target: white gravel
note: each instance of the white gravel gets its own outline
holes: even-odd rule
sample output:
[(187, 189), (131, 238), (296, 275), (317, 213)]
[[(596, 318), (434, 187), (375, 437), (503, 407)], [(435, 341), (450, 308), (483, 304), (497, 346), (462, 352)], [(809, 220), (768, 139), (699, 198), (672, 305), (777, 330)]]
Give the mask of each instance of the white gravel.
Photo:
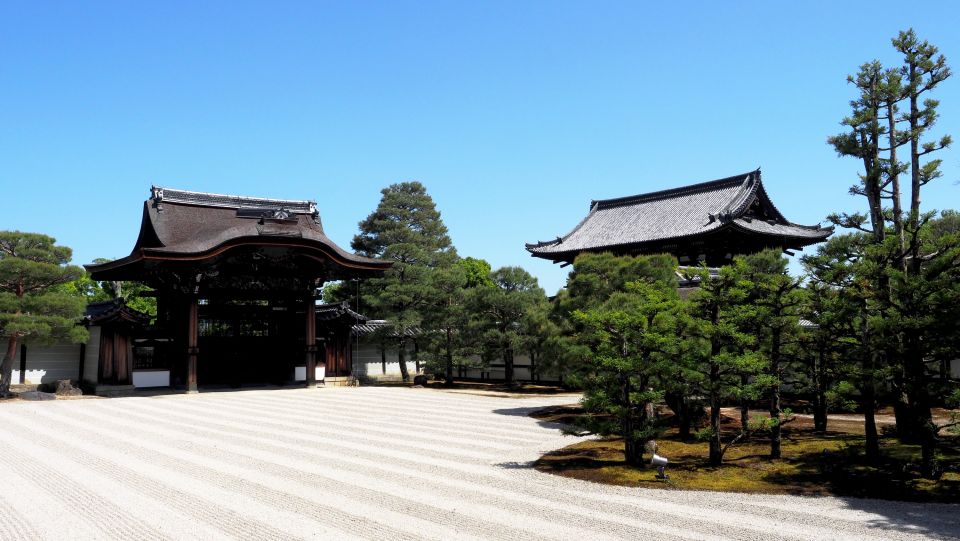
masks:
[(425, 539), (877, 539), (960, 539), (960, 505), (914, 504), (845, 498), (813, 498), (674, 491), (610, 487), (539, 473), (528, 466), (543, 452), (573, 443), (576, 439), (525, 415), (534, 408), (572, 402), (570, 396), (507, 398), (400, 388), (265, 390), (91, 400), (7, 403), (0, 406), (0, 539)]

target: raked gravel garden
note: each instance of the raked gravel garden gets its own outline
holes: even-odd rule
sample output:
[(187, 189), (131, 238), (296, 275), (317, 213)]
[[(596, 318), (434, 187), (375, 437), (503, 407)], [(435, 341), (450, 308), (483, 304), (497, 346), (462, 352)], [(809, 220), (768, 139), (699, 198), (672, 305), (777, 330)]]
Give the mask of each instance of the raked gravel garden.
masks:
[(538, 472), (530, 464), (545, 452), (576, 442), (576, 437), (562, 435), (557, 424), (541, 423), (527, 414), (539, 408), (576, 402), (576, 395), (510, 397), (407, 388), (365, 387), (336, 389), (276, 389), (142, 397), (37, 402), (17, 401), (0, 404), (0, 488), (0, 539), (44, 539), (578, 539), (874, 539), (960, 539), (960, 505), (907, 503), (849, 498), (754, 495), (607, 486)]

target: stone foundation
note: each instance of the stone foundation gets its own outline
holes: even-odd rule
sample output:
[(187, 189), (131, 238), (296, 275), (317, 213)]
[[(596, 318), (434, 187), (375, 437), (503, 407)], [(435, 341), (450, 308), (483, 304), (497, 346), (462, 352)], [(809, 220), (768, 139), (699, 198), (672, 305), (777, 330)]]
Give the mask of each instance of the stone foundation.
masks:
[(94, 389), (94, 394), (98, 396), (107, 397), (112, 397), (131, 396), (135, 394), (135, 387), (132, 385), (109, 385), (97, 384)]
[(326, 377), (322, 380), (325, 387), (353, 387), (358, 386), (358, 380), (353, 376), (346, 376), (342, 377)]

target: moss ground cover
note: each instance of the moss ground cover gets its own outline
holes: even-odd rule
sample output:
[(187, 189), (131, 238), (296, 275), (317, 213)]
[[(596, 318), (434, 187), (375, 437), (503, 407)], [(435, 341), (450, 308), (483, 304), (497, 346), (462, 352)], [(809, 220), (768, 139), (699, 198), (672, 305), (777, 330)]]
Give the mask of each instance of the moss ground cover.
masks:
[[(707, 442), (682, 442), (672, 428), (658, 442), (657, 453), (670, 459), (668, 482), (655, 480), (655, 469), (630, 467), (623, 460), (623, 440), (615, 438), (583, 441), (545, 454), (534, 464), (539, 471), (601, 483), (652, 488), (788, 494), (850, 496), (912, 501), (960, 502), (960, 437), (943, 436), (939, 459), (946, 473), (937, 481), (920, 479), (916, 463), (919, 456), (919, 446), (900, 443), (893, 436), (882, 439), (883, 460), (877, 464), (867, 464), (862, 457), (862, 423), (849, 419), (831, 420), (827, 434), (816, 434), (809, 419), (800, 417), (784, 426), (783, 459), (769, 460), (769, 441), (761, 435), (729, 447), (722, 467), (710, 467), (706, 464)], [(543, 421), (571, 423), (583, 412), (571, 406), (534, 412), (534, 416)], [(733, 433), (739, 425), (735, 418), (724, 416), (724, 428)]]

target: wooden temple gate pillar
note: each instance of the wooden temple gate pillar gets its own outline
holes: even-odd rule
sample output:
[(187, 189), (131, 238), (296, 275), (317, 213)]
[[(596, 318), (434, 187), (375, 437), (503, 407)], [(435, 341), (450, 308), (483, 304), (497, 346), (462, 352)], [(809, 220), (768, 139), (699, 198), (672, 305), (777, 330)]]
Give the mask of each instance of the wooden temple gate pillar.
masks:
[(199, 351), (198, 344), (198, 299), (194, 294), (189, 298), (187, 310), (187, 329), (186, 346), (187, 360), (186, 393), (198, 393), (197, 376), (197, 359)]
[(316, 387), (317, 383), (316, 378), (316, 355), (318, 349), (316, 343), (316, 304), (315, 299), (311, 296), (306, 300), (305, 319), (305, 371), (306, 387), (311, 388)]
[(99, 355), (99, 371), (98, 382), (113, 385), (132, 385), (132, 358), (130, 334), (129, 329), (119, 325), (106, 325), (101, 328)]

